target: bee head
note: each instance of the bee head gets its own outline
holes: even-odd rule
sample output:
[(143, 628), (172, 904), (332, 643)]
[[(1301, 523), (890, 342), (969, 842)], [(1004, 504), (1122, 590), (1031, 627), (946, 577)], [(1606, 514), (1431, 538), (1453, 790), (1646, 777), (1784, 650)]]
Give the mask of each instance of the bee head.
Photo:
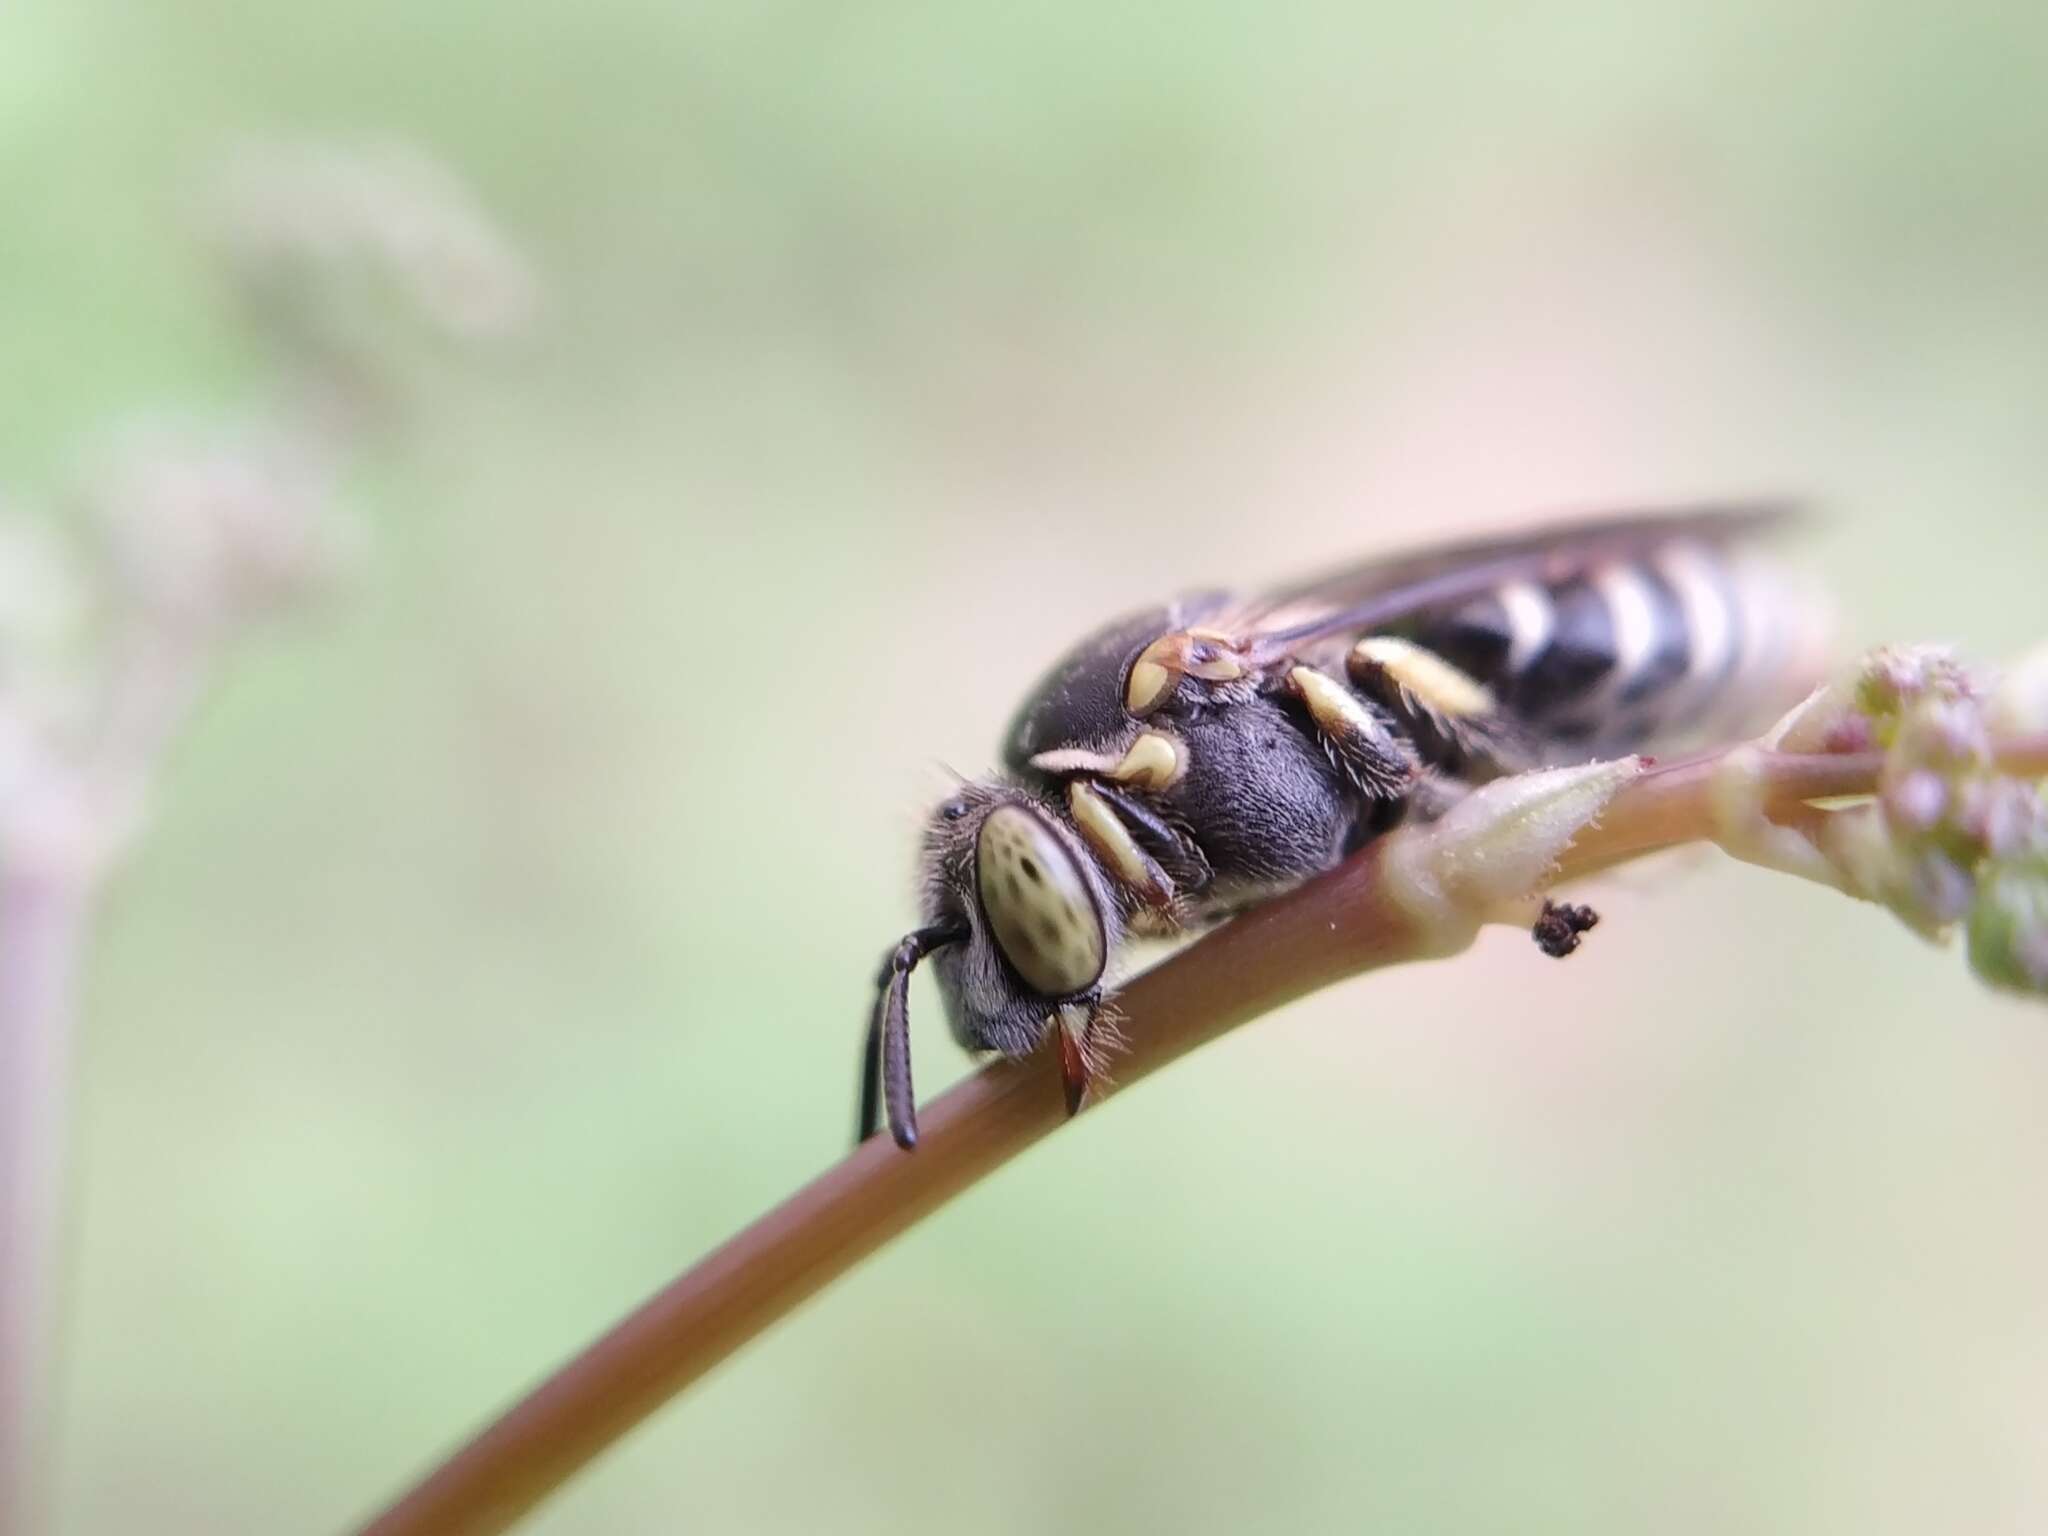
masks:
[(926, 828), (922, 857), (924, 926), (901, 941), (884, 961), (869, 1039), (860, 1126), (862, 1138), (873, 1129), (882, 1097), (897, 1141), (907, 1146), (915, 1142), (908, 1050), (907, 985), (911, 969), (929, 955), (954, 1036), (968, 1049), (1022, 1056), (1036, 1049), (1063, 1007), (1094, 1002), (1120, 931), (1102, 872), (1059, 807), (1014, 785), (965, 785), (935, 810)]
[(927, 921), (964, 930), (965, 938), (933, 957), (952, 1030), (969, 1049), (1021, 1054), (1035, 1047), (1057, 1007), (1096, 992), (1115, 941), (1115, 908), (1106, 895), (1100, 870), (1061, 809), (1011, 785), (965, 787), (935, 810), (923, 845)]

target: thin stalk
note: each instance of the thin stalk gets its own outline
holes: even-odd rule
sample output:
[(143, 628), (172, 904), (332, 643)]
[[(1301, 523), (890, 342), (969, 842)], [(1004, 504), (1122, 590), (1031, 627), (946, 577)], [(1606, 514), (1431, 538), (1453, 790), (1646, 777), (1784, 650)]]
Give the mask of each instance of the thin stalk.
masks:
[(46, 1528), (61, 1315), (58, 1299), (65, 1252), (64, 1210), (78, 977), (98, 890), (113, 858), (138, 821), (148, 779), (196, 695), (210, 660), (209, 635), (170, 637), (138, 626), (124, 635), (91, 731), (73, 753), (40, 759), (33, 789), (0, 840), (0, 1536)]
[(63, 1178), (75, 978), (91, 902), (82, 884), (31, 869), (0, 871), (0, 1232), (7, 1236), (0, 1248), (0, 1533), (39, 1530), (46, 1509), (51, 1393), (54, 1373)]
[[(657, 1408), (876, 1249), (1066, 1122), (1054, 1052), (991, 1063), (920, 1110), (920, 1147), (905, 1155), (885, 1137), (874, 1138), (674, 1280), (553, 1374), (362, 1529), (365, 1536), (480, 1535), (504, 1530)], [(1426, 935), (1386, 891), (1377, 843), (1332, 872), (1219, 928), (1128, 983), (1116, 998), (1125, 1045), (1108, 1098), (1238, 1025), (1339, 980), (1444, 951), (1440, 935)], [(1628, 784), (1562, 854), (1553, 876), (1561, 884), (1662, 849), (1715, 836), (1714, 777), (1725, 758), (1713, 755), (1653, 768)], [(1878, 786), (1882, 754), (1770, 755), (1755, 780), (1766, 811), (1784, 815), (1813, 800), (1869, 794)], [(2048, 739), (2028, 739), (2001, 753), (2002, 767), (2048, 774)]]

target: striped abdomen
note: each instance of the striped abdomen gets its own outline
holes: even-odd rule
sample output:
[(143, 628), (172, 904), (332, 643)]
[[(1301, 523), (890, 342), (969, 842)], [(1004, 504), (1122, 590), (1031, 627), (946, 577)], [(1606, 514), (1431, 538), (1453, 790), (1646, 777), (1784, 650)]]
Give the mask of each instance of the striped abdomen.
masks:
[(1822, 620), (1811, 600), (1753, 559), (1689, 538), (1641, 555), (1611, 559), (1545, 580), (1515, 580), (1451, 609), (1423, 616), (1404, 632), (1489, 687), (1502, 710), (1531, 730), (1546, 758), (1563, 759), (1677, 745), (1712, 734), (1759, 728), (1812, 687), (1820, 669)]

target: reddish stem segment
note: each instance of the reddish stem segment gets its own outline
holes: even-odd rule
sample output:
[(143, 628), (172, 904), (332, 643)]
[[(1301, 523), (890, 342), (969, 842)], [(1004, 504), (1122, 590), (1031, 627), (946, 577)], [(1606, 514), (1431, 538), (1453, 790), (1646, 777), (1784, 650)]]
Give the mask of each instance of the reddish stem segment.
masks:
[[(909, 1155), (877, 1136), (677, 1278), (557, 1371), (365, 1528), (365, 1536), (498, 1532), (506, 1528), (663, 1403), (869, 1254), (1067, 1120), (1059, 1051), (1045, 1051), (1025, 1061), (994, 1061), (922, 1110), (918, 1149)], [(1331, 873), (1218, 929), (1132, 981), (1115, 1000), (1128, 1050), (1117, 1062), (1117, 1089), (1125, 1088), (1242, 1023), (1343, 978), (1440, 952), (1385, 895), (1376, 844)], [(1725, 758), (1716, 755), (1654, 768), (1626, 786), (1558, 862), (1557, 881), (1583, 877), (1644, 854), (1714, 834), (1713, 777)], [(1759, 766), (1765, 808), (1785, 812), (1810, 800), (1871, 793), (1884, 763), (1875, 753), (1834, 756), (1771, 755)], [(2048, 773), (2048, 740), (2035, 739), (2000, 757), (2012, 770)]]

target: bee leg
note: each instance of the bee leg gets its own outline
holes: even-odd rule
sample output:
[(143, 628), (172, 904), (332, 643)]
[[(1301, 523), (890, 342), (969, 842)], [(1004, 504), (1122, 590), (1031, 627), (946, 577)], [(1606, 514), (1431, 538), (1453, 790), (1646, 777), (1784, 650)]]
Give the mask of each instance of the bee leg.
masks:
[(1189, 830), (1166, 817), (1143, 797), (1118, 784), (1099, 782), (1092, 786), (1130, 828), (1138, 843), (1157, 861), (1181, 894), (1204, 890), (1213, 878), (1213, 869)]
[(862, 1082), (857, 1123), (857, 1145), (872, 1136), (877, 1126), (878, 1107), (885, 1104), (892, 1136), (904, 1151), (916, 1147), (917, 1133), (907, 1010), (909, 975), (931, 952), (967, 937), (962, 928), (940, 926), (917, 930), (906, 936), (886, 955), (876, 982), (880, 992), (870, 1019), (863, 1056)]
[(1286, 677), (1288, 688), (1303, 702), (1333, 759), (1343, 768), (1359, 790), (1372, 800), (1403, 803), (1416, 782), (1418, 769), (1380, 712), (1323, 671), (1303, 665), (1291, 668)]
[(1159, 911), (1169, 910), (1176, 896), (1176, 885), (1157, 861), (1139, 845), (1128, 826), (1098, 787), (1078, 778), (1068, 785), (1068, 802), (1074, 823), (1105, 869), (1147, 905)]
[(1394, 718), (1428, 764), (1469, 780), (1480, 781), (1533, 766), (1535, 754), (1497, 704), (1491, 690), (1426, 647), (1390, 636), (1369, 636), (1359, 641), (1347, 658), (1346, 671), (1355, 689)]

